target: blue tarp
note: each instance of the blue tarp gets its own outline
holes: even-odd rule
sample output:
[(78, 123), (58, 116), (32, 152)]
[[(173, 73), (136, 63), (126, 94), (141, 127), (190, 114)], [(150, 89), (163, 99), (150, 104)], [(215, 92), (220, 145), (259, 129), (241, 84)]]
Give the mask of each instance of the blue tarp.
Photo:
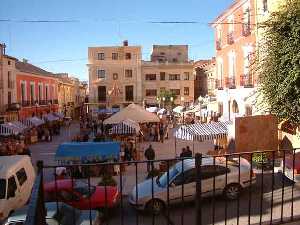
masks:
[(119, 160), (120, 148), (120, 142), (67, 142), (69, 143), (64, 143), (59, 146), (56, 152), (55, 159), (61, 161), (80, 161), (84, 163), (87, 162), (96, 162), (110, 160)]
[(121, 111), (120, 110), (119, 108), (112, 108), (110, 109), (96, 109), (95, 111), (96, 113), (111, 114)]

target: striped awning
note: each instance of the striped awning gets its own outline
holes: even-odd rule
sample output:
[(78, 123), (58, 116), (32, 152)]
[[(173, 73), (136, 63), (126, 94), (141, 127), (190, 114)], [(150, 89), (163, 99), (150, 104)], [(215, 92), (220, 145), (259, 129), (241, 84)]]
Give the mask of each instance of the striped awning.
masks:
[(21, 122), (24, 123), (26, 126), (31, 127), (36, 127), (41, 125), (45, 123), (45, 121), (44, 120), (37, 117), (30, 117), (32, 118), (28, 118)]
[(138, 123), (132, 120), (128, 119), (126, 119), (120, 123), (113, 126), (110, 130), (110, 134), (130, 135), (138, 134), (140, 130), (140, 127)]
[(5, 135), (3, 136), (12, 135), (16, 135), (24, 132), (28, 127), (20, 122), (18, 121), (14, 121), (12, 122), (8, 122), (0, 125), (0, 135)]
[(215, 122), (203, 124), (199, 123), (197, 123), (189, 125), (183, 125), (177, 128), (175, 132), (174, 131), (174, 136), (179, 139), (187, 140), (200, 141), (211, 140), (225, 138), (228, 134), (228, 125), (232, 124), (232, 122), (231, 121), (227, 121), (225, 122)]

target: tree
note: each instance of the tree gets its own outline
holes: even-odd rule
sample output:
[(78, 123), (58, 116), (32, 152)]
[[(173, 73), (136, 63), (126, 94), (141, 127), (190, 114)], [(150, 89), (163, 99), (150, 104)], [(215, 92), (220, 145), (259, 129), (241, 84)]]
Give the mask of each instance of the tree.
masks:
[(288, 0), (286, 4), (280, 11), (271, 14), (269, 20), (262, 24), (264, 31), (265, 42), (262, 49), (258, 64), (258, 69), (260, 84), (259, 93), (262, 94), (268, 106), (268, 110), (279, 118), (279, 120), (289, 120), (292, 124), (297, 125), (300, 123), (300, 0)]
[(171, 107), (173, 107), (173, 104), (176, 98), (177, 97), (175, 93), (170, 91), (171, 90), (161, 90), (159, 94), (158, 93), (157, 97), (159, 100), (161, 102), (166, 106), (170, 104)]

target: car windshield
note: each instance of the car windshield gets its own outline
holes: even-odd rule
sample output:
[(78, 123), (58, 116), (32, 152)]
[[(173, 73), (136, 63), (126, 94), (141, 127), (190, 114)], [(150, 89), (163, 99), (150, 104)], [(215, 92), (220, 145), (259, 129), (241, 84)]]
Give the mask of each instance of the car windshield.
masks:
[(81, 181), (77, 181), (74, 186), (74, 190), (82, 195), (82, 197), (86, 198), (93, 194), (94, 193), (96, 188), (95, 187), (95, 186), (90, 185), (90, 189), (87, 183)]
[(4, 199), (6, 196), (6, 180), (4, 179), (0, 179), (0, 199)]
[[(165, 172), (164, 174), (159, 177), (158, 177), (157, 181), (158, 185), (162, 187), (166, 187), (166, 186), (168, 182), (168, 172)], [(173, 179), (179, 172), (176, 168), (175, 166), (173, 167), (169, 170), (169, 181)]]

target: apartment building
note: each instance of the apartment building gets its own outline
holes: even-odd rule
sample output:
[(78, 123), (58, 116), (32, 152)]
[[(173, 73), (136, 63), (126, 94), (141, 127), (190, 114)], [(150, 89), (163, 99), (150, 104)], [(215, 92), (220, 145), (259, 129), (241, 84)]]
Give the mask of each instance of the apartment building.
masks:
[(16, 78), (16, 66), (15, 66), (17, 59), (8, 55), (6, 55), (5, 50), (6, 47), (5, 44), (0, 44), (0, 112), (2, 119), (0, 120), (9, 120), (7, 121), (13, 120), (17, 118), (18, 112), (18, 107), (16, 104), (16, 88), (15, 84)]
[(212, 26), (215, 31), (216, 63), (217, 83), (217, 90), (216, 90), (219, 112), (222, 116), (224, 120), (231, 120), (236, 116), (252, 115), (256, 113), (257, 111), (254, 104), (246, 101), (255, 91), (257, 86), (257, 76), (253, 72), (251, 64), (252, 64), (256, 47), (256, 34), (257, 24), (256, 9), (256, 4), (255, 0), (237, 0), (219, 16), (213, 21)]
[(188, 105), (194, 101), (194, 85), (193, 62), (188, 59), (188, 45), (153, 45), (153, 51), (151, 57), (151, 61), (144, 61), (142, 62), (143, 98), (146, 105), (158, 105), (157, 96), (161, 91), (168, 90), (172, 92), (177, 96), (174, 101), (175, 105), (183, 104)]
[(16, 76), (16, 100), (21, 106), (19, 113), (19, 118), (21, 119), (33, 116), (34, 115), (40, 116), (47, 113), (52, 112), (58, 111), (57, 79), (55, 75), (29, 63), (25, 59), (22, 61), (16, 60), (16, 67), (17, 71)]
[(142, 90), (141, 67), (141, 46), (129, 46), (128, 41), (124, 41), (122, 46), (100, 47), (88, 47), (88, 58), (89, 80), (89, 103), (91, 104), (95, 103), (95, 107), (123, 107), (133, 102), (135, 103), (142, 104)]

